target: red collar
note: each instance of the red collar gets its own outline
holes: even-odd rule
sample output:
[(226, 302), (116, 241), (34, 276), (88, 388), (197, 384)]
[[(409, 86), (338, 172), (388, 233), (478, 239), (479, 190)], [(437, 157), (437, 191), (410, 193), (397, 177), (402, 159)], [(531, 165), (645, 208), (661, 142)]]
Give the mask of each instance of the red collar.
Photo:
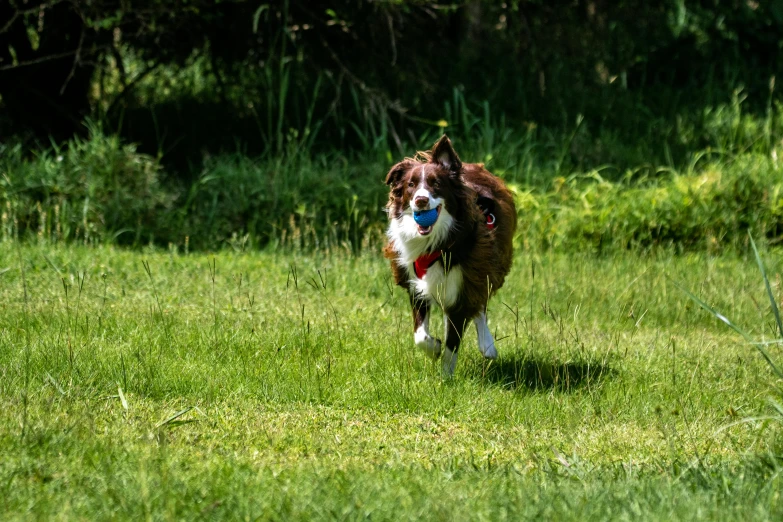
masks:
[[(414, 271), (417, 278), (422, 279), (426, 274), (427, 270), (439, 260), (442, 255), (442, 251), (439, 250), (428, 254), (424, 254), (416, 259), (414, 262)], [(486, 224), (489, 230), (495, 229), (495, 216), (490, 213), (486, 215)]]
[(428, 269), (430, 267), (441, 257), (442, 251), (439, 250), (428, 254), (425, 254), (417, 258), (414, 262), (414, 271), (417, 278), (421, 279), (425, 276)]

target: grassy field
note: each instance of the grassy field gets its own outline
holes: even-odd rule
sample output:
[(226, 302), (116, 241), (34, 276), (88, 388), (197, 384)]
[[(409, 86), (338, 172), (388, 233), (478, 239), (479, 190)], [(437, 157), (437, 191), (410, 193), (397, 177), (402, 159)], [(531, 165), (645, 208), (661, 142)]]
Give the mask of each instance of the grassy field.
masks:
[[(783, 513), (780, 470), (781, 426), (768, 404), (777, 382), (757, 352), (673, 285), (679, 282), (761, 340), (776, 337), (764, 287), (753, 257), (622, 253), (612, 257), (519, 253), (506, 286), (490, 305), (490, 321), (501, 357), (491, 365), (480, 358), (471, 326), (453, 381), (443, 381), (436, 366), (413, 348), (407, 297), (393, 286), (380, 255), (347, 256), (228, 252), (213, 255), (157, 251), (131, 252), (111, 247), (39, 246), (4, 242), (0, 249), (0, 519), (344, 519), (348, 520), (659, 519), (779, 520)], [(780, 265), (774, 252), (765, 254), (774, 292), (780, 300)]]

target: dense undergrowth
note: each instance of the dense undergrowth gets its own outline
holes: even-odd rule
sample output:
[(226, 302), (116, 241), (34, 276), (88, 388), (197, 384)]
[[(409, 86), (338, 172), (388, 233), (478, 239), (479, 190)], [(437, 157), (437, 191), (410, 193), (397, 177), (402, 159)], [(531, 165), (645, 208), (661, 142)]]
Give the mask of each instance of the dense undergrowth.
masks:
[(520, 239), (529, 245), (599, 251), (615, 248), (647, 248), (659, 246), (713, 251), (745, 245), (746, 231), (771, 243), (779, 243), (783, 230), (783, 185), (780, 178), (780, 170), (773, 160), (759, 155), (746, 154), (725, 162), (710, 162), (698, 169), (684, 172), (664, 171), (655, 179), (645, 177), (635, 181), (629, 173), (627, 181), (617, 183), (605, 180), (596, 172), (556, 178), (551, 191), (540, 193), (530, 191), (519, 195), (516, 202), (523, 227)]
[[(383, 175), (400, 156), (389, 149), (387, 137), (368, 122), (364, 152), (314, 153), (306, 140), (291, 136), (284, 151), (252, 158), (241, 153), (214, 155), (205, 154), (192, 182), (167, 170), (162, 160), (143, 153), (91, 123), (89, 135), (29, 156), (20, 145), (0, 144), (0, 240), (35, 238), (49, 241), (108, 242), (129, 245), (155, 244), (186, 249), (239, 248), (270, 246), (299, 249), (354, 250), (379, 244), (384, 234), (386, 189)], [(783, 108), (771, 104), (764, 119), (742, 112), (743, 98), (738, 94), (730, 105), (711, 109), (703, 116), (709, 127), (698, 132), (684, 124), (676, 136), (681, 142), (708, 144), (681, 165), (645, 165), (622, 171), (608, 164), (582, 170), (576, 155), (600, 149), (600, 137), (591, 137), (578, 120), (571, 134), (558, 137), (529, 126), (523, 131), (514, 130), (503, 120), (493, 122), (488, 107), (483, 119), (470, 112), (458, 99), (448, 113), (455, 127), (446, 127), (464, 161), (482, 161), (509, 184), (516, 194), (520, 223), (518, 244), (527, 248), (562, 248), (595, 251), (616, 249), (669, 247), (715, 251), (746, 246), (747, 233), (774, 245), (783, 235), (783, 187), (780, 158), (783, 153)], [(401, 148), (411, 152), (428, 147), (441, 130), (437, 128)]]

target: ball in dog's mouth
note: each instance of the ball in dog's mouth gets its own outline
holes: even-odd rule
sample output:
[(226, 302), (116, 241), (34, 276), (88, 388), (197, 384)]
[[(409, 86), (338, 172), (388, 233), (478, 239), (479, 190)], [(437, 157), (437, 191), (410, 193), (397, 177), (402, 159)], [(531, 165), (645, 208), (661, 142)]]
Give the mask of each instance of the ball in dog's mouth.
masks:
[(423, 236), (427, 235), (432, 232), (433, 226), (436, 223), (440, 213), (441, 205), (433, 209), (418, 211), (414, 211), (413, 216), (418, 228), (419, 234)]

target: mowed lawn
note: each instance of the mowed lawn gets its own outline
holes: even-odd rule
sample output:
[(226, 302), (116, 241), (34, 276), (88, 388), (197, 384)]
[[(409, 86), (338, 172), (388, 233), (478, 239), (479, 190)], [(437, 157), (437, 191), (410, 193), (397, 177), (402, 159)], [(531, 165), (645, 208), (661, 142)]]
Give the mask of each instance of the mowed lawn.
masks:
[[(224, 252), (213, 255), (158, 251), (132, 252), (108, 247), (0, 245), (0, 519), (485, 520), (781, 519), (781, 424), (768, 403), (777, 383), (759, 353), (723, 324), (699, 308), (673, 283), (677, 281), (761, 340), (774, 339), (774, 321), (754, 257), (625, 253), (614, 257), (519, 252), (507, 283), (490, 304), (489, 318), (501, 358), (490, 364), (479, 356), (473, 326), (468, 329), (454, 380), (444, 382), (437, 367), (414, 348), (407, 294), (392, 285), (387, 266), (376, 252), (362, 256)], [(774, 293), (780, 298), (778, 253), (764, 253)], [(771, 355), (783, 361), (779, 346), (769, 345)], [(441, 316), (434, 316), (431, 327), (440, 332)]]

